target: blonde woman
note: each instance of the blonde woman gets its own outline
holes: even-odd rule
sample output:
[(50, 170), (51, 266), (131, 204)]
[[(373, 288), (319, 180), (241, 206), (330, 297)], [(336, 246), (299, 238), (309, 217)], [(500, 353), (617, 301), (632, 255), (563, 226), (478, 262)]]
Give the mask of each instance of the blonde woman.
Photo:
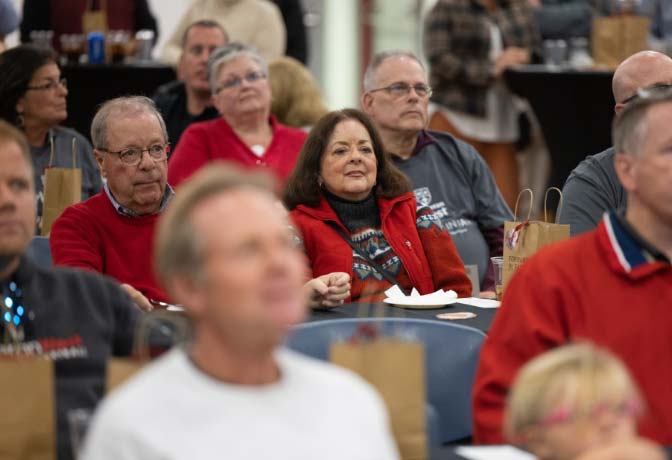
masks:
[(589, 343), (582, 343), (559, 347), (532, 360), (522, 368), (515, 381), (508, 399), (504, 425), (504, 433), (508, 441), (530, 451), (541, 460), (584, 460), (611, 459), (662, 460), (665, 456), (661, 449), (649, 442), (637, 437), (636, 426), (637, 419), (643, 408), (644, 403), (636, 386), (622, 362), (612, 354)]

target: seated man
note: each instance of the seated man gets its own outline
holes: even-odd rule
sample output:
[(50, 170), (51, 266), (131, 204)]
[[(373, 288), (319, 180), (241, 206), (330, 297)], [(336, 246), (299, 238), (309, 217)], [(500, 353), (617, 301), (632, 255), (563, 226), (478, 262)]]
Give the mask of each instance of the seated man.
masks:
[(193, 122), (204, 121), (216, 118), (220, 115), (212, 104), (207, 65), (209, 57), (213, 50), (224, 45), (228, 42), (228, 37), (225, 31), (217, 22), (210, 20), (201, 20), (193, 23), (186, 29), (181, 41), (182, 51), (178, 65), (179, 81), (168, 83), (158, 88), (153, 98), (166, 123), (169, 139), (173, 146), (177, 145), (184, 130)]
[[(36, 209), (34, 178), (28, 145), (21, 132), (0, 120), (0, 281), (4, 298), (2, 318), (0, 322), (0, 357), (7, 358), (17, 355), (43, 355), (53, 359), (55, 368), (55, 393), (57, 424), (57, 447), (59, 460), (72, 459), (67, 413), (74, 409), (93, 409), (103, 393), (106, 362), (112, 354), (125, 355), (131, 353), (133, 334), (139, 312), (124, 293), (114, 282), (94, 274), (64, 269), (46, 269), (35, 265), (24, 255), (34, 233)], [(31, 398), (30, 394), (15, 388), (20, 398)]]
[(380, 53), (375, 56), (366, 71), (363, 84), (362, 107), (375, 123), (381, 135), (386, 150), (390, 153), (396, 165), (411, 179), (418, 205), (430, 207), (442, 220), (449, 232), (464, 263), (478, 266), (479, 280), (483, 290), (494, 291), (494, 279), (489, 257), (502, 255), (503, 227), (505, 221), (513, 218), (494, 181), (493, 175), (484, 161), (474, 148), (447, 133), (429, 132), (425, 130), (428, 118), (427, 108), (431, 89), (428, 85), (425, 69), (416, 56), (409, 52), (394, 51)]
[(597, 229), (575, 238), (545, 248), (521, 265), (504, 292), (502, 304), (482, 349), (474, 390), (475, 442), (480, 443), (498, 443), (502, 441), (502, 413), (507, 393), (519, 368), (536, 355), (562, 344), (587, 339), (619, 356), (630, 370), (646, 401), (646, 411), (639, 426), (642, 435), (665, 445), (672, 444), (672, 387), (668, 383), (672, 377), (672, 333), (672, 213), (672, 157), (670, 153), (672, 138), (669, 122), (672, 117), (672, 94), (652, 91), (631, 102), (615, 120), (613, 131), (614, 146), (616, 153), (614, 163), (618, 178), (629, 196), (625, 214), (613, 210), (605, 215)]
[(173, 190), (167, 183), (167, 162), (168, 142), (165, 124), (151, 99), (139, 96), (116, 98), (103, 104), (93, 119), (91, 133), (96, 159), (106, 181), (105, 190), (85, 201), (68, 207), (54, 223), (50, 237), (50, 243), (55, 264), (89, 269), (112, 276), (120, 282), (135, 302), (143, 309), (151, 309), (153, 304), (168, 302), (167, 296), (155, 281), (151, 260), (155, 225), (159, 215), (165, 208), (173, 195)]
[(300, 459), (396, 460), (398, 456), (383, 403), (374, 390), (350, 372), (279, 348), (290, 326), (303, 320), (306, 310), (300, 290), (305, 270), (304, 259), (287, 228), (288, 222), (275, 202), (267, 178), (220, 165), (211, 165), (197, 173), (185, 183), (159, 223), (155, 260), (159, 278), (174, 299), (184, 305), (193, 322), (194, 340), (190, 346), (173, 350), (112, 395), (101, 408), (89, 432), (82, 458), (86, 460), (167, 459)]
[[(617, 177), (613, 164), (615, 152), (613, 146), (603, 152), (588, 157), (577, 166), (567, 179), (563, 189), (563, 206), (558, 218), (558, 223), (569, 224), (571, 235), (575, 236), (593, 229), (598, 225), (604, 213), (610, 209), (625, 210), (627, 196)], [(631, 56), (621, 63), (614, 73), (612, 86), (615, 103), (614, 111), (617, 117), (627, 104), (635, 99), (637, 90), (641, 88), (663, 87), (672, 85), (672, 58), (654, 51), (642, 51)]]

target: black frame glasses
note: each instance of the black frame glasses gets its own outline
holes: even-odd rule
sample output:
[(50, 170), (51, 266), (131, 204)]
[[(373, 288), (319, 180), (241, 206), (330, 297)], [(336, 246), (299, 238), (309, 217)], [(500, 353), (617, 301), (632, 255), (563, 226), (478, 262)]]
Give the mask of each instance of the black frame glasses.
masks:
[(116, 151), (112, 151), (100, 148), (98, 150), (110, 154), (114, 154), (118, 156), (121, 162), (131, 166), (140, 164), (144, 156), (144, 152), (148, 153), (151, 159), (155, 162), (165, 161), (167, 159), (170, 148), (170, 143), (161, 144), (157, 143), (144, 148), (136, 147), (131, 147)]
[(47, 90), (51, 91), (55, 90), (59, 88), (59, 86), (67, 89), (67, 78), (61, 78), (57, 81), (52, 80), (42, 85), (32, 86), (28, 86), (27, 89), (28, 90), (48, 91)]
[(370, 90), (367, 92), (371, 93), (380, 91), (384, 91), (396, 98), (397, 97), (402, 97), (408, 95), (413, 88), (418, 97), (427, 98), (431, 96), (433, 90), (429, 85), (422, 83), (412, 85), (402, 82), (398, 82), (387, 86)]

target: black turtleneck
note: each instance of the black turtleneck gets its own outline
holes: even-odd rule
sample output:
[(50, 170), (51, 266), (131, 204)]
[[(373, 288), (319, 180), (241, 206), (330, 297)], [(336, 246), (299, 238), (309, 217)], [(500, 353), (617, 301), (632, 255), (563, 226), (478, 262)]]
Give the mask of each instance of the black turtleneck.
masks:
[(380, 228), (381, 224), (380, 215), (376, 198), (372, 192), (365, 200), (357, 201), (351, 201), (335, 195), (325, 189), (323, 194), (343, 225), (352, 233), (358, 229), (369, 227), (372, 228)]

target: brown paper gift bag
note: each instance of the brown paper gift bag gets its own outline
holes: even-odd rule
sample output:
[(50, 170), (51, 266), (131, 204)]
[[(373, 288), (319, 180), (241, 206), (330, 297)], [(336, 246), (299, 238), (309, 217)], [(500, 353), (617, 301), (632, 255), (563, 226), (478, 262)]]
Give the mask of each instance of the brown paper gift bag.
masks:
[(357, 340), (357, 334), (350, 342), (339, 342), (332, 344), (330, 358), (332, 362), (347, 368), (360, 375), (377, 389), (386, 404), (390, 417), (392, 430), (403, 460), (419, 460), (428, 458), (427, 448), (425, 400), (426, 399), (424, 346), (420, 343), (392, 337), (374, 337), (367, 341)]
[(84, 35), (88, 35), (88, 33), (96, 31), (101, 32), (106, 32), (108, 29), (108, 23), (106, 11), (106, 0), (100, 0), (98, 10), (93, 10), (93, 0), (87, 0), (86, 8), (82, 16), (82, 30)]
[(54, 156), (54, 149), (53, 138), (51, 138), (51, 152), (49, 165), (45, 171), (44, 190), (44, 198), (42, 214), (41, 233), (44, 236), (48, 236), (54, 222), (68, 206), (70, 206), (81, 201), (82, 171), (76, 165), (76, 139), (73, 138), (72, 147), (72, 156), (73, 168), (52, 167)]
[(179, 313), (159, 310), (155, 310), (146, 314), (138, 324), (135, 334), (133, 356), (128, 358), (112, 358), (108, 360), (106, 374), (106, 393), (113, 391), (141, 370), (151, 359), (155, 355), (151, 349), (149, 337), (151, 331), (156, 329), (160, 330), (165, 324), (169, 324), (175, 328), (167, 333), (166, 337), (170, 336), (173, 343), (181, 343), (187, 341), (190, 335), (190, 326), (187, 318)]
[(637, 52), (648, 49), (648, 44), (651, 22), (649, 18), (639, 16), (623, 15), (622, 16), (604, 17), (594, 19), (592, 24), (591, 43), (593, 57), (596, 64), (616, 68), (624, 59)]
[(529, 221), (530, 215), (523, 223), (517, 220), (518, 203), (523, 193), (529, 192), (531, 203), (533, 199), (533, 192), (529, 189), (523, 190), (518, 197), (514, 211), (516, 222), (505, 222), (504, 233), (503, 265), (502, 269), (503, 283), (504, 292), (510, 280), (517, 269), (524, 263), (526, 259), (533, 255), (540, 249), (546, 245), (568, 239), (570, 235), (570, 226), (548, 222), (548, 217), (546, 209), (546, 203), (549, 191), (554, 190), (560, 194), (560, 200), (558, 208), (558, 214), (561, 210), (562, 204), (562, 193), (559, 188), (551, 187), (546, 192), (544, 202), (544, 221)]
[(0, 459), (25, 460), (56, 460), (56, 441), (55, 432), (56, 424), (54, 390), (54, 377), (53, 362), (46, 358), (40, 357), (14, 356), (0, 359), (0, 395), (0, 405), (2, 412), (0, 419)]

